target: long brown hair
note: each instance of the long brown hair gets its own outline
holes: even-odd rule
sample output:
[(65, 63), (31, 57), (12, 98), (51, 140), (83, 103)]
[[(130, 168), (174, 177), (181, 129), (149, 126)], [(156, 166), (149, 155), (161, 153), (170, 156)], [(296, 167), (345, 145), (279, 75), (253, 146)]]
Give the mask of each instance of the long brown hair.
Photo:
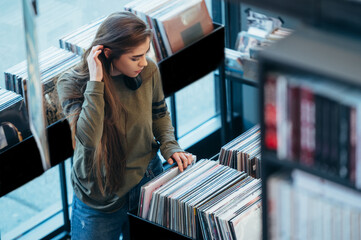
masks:
[[(111, 49), (111, 54), (106, 58), (104, 53), (100, 53), (99, 58), (103, 66), (104, 95), (105, 105), (105, 112), (103, 129), (103, 133), (100, 144), (96, 147), (93, 158), (93, 166), (92, 170), (95, 175), (102, 194), (115, 192), (122, 186), (126, 164), (126, 154), (123, 147), (126, 142), (126, 134), (117, 127), (121, 117), (125, 118), (126, 123), (127, 111), (121, 104), (114, 90), (114, 84), (110, 74), (112, 60), (117, 58), (143, 43), (147, 38), (151, 38), (152, 34), (151, 31), (142, 20), (132, 13), (128, 12), (117, 12), (108, 16), (99, 27), (95, 37), (91, 45), (84, 53), (81, 61), (75, 68), (63, 75), (68, 81), (72, 81), (73, 93), (68, 99), (59, 99), (62, 103), (68, 100), (75, 99), (80, 99), (84, 101), (84, 93), (86, 84), (89, 79), (89, 71), (87, 62), (87, 58), (93, 46), (100, 45)], [(75, 148), (75, 132), (81, 108), (80, 104), (68, 106), (71, 119), (70, 125), (72, 130), (73, 140), (73, 145)], [(105, 169), (105, 176), (102, 176), (102, 169)]]

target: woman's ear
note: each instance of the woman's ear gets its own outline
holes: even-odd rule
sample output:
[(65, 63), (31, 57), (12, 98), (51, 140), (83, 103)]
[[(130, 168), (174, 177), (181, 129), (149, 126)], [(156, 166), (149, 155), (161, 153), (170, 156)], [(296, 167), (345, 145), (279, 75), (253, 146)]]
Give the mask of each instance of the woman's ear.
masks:
[(105, 57), (108, 59), (110, 56), (112, 52), (111, 49), (107, 48), (104, 48), (104, 51), (103, 49)]

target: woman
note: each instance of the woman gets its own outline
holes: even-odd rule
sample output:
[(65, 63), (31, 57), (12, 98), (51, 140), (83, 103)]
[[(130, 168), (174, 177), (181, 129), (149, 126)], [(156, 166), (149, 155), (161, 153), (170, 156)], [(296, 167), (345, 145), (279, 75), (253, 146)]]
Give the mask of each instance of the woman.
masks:
[(181, 172), (193, 161), (191, 155), (184, 152), (179, 146), (174, 137), (174, 132), (164, 98), (159, 71), (156, 64), (145, 56), (149, 50), (152, 34), (143, 21), (130, 12), (120, 12), (109, 15), (100, 26), (90, 48), (84, 53), (82, 62), (73, 69), (65, 73), (59, 78), (57, 87), (60, 101), (64, 112), (68, 118), (72, 130), (74, 151), (74, 161), (71, 176), (74, 192), (74, 197), (72, 215), (72, 239), (118, 239), (122, 233), (124, 240), (129, 238), (127, 211), (137, 206), (140, 186), (162, 171), (162, 165), (157, 153), (159, 146), (162, 155), (171, 164), (176, 161)]

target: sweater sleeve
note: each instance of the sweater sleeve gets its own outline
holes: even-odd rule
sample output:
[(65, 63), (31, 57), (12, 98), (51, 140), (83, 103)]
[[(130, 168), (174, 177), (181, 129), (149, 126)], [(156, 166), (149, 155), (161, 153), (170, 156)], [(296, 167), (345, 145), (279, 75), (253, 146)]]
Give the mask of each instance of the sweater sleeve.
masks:
[(153, 133), (156, 139), (160, 144), (160, 150), (163, 157), (167, 160), (171, 157), (173, 153), (178, 152), (184, 152), (184, 150), (180, 147), (175, 138), (174, 133), (174, 129), (171, 121), (169, 112), (165, 101), (160, 74), (158, 69), (156, 66), (156, 71), (154, 71), (153, 78), (153, 96), (152, 109), (153, 129)]
[(69, 121), (71, 121), (73, 108), (81, 108), (78, 120), (77, 119), (75, 138), (84, 146), (90, 148), (95, 148), (100, 141), (102, 136), (103, 131), (104, 111), (105, 102), (104, 101), (104, 83), (102, 82), (88, 81), (85, 89), (83, 102), (78, 99), (72, 99), (67, 96), (70, 87), (69, 82), (65, 81), (58, 81), (58, 92), (61, 102), (63, 109), (65, 115), (70, 118)]
[(83, 146), (94, 148), (99, 144), (103, 133), (104, 113), (104, 108), (105, 104), (104, 99), (104, 82), (88, 81), (84, 95), (84, 100), (77, 124), (76, 132), (76, 136)]

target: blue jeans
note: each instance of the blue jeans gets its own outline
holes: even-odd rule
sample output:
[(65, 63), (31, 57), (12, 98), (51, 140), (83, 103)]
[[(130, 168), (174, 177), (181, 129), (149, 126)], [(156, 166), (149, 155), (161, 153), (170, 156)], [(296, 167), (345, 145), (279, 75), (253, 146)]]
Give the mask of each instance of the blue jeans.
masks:
[(124, 206), (115, 212), (109, 213), (98, 211), (88, 206), (78, 199), (74, 193), (72, 208), (71, 225), (71, 236), (72, 240), (97, 240), (101, 239), (108, 240), (118, 240), (122, 234), (124, 240), (130, 239), (129, 226), (129, 222), (127, 214), (128, 211), (136, 209), (138, 205), (141, 186), (159, 174), (163, 171), (162, 163), (157, 154), (156, 157), (152, 159), (148, 166), (145, 174), (141, 181), (136, 186), (130, 190), (126, 196), (127, 201)]

